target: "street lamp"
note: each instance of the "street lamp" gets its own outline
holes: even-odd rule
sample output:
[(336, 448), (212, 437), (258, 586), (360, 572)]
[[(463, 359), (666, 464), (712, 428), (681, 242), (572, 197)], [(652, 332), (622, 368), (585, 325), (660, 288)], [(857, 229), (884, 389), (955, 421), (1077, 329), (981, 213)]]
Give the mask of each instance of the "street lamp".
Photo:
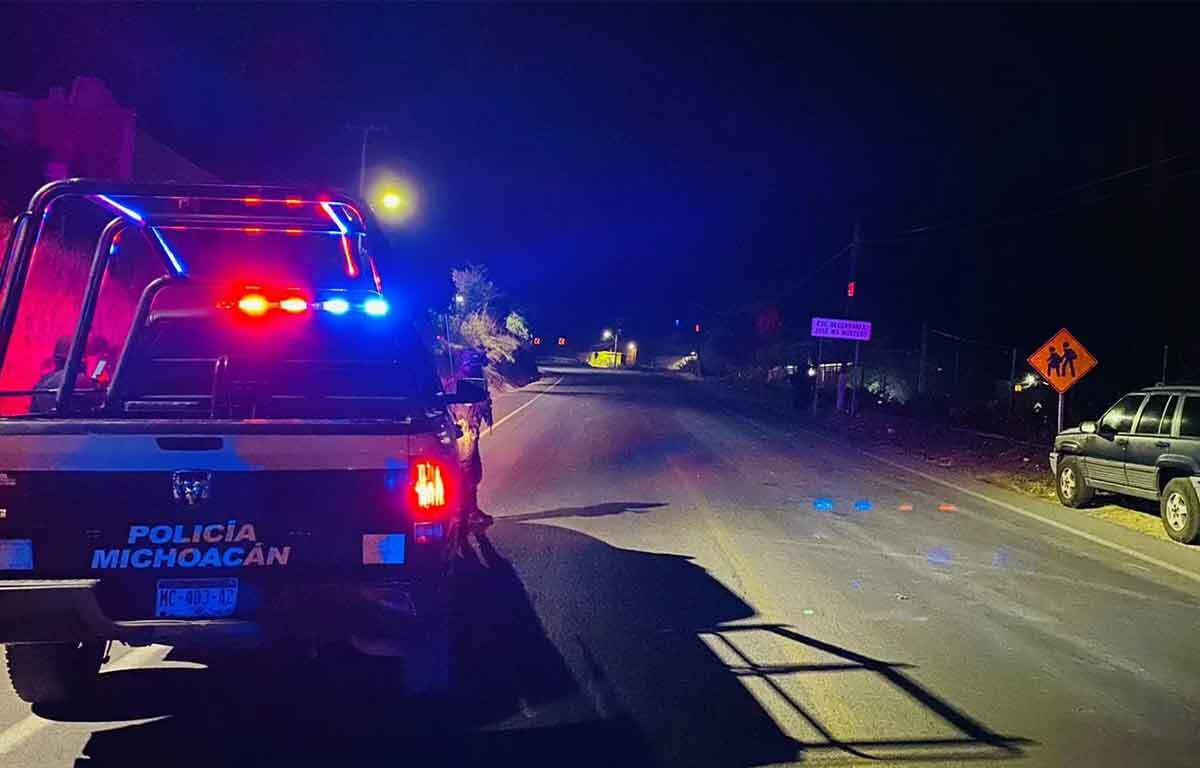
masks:
[(602, 339), (607, 340), (612, 338), (612, 354), (611, 367), (617, 367), (617, 353), (619, 342), (620, 329), (619, 328), (614, 331), (610, 329), (605, 329), (602, 334)]
[(463, 294), (460, 293), (455, 295), (454, 299), (455, 303), (459, 307), (464, 306), (466, 300)]
[(420, 197), (417, 187), (411, 179), (384, 172), (371, 185), (365, 196), (383, 223), (395, 226), (404, 224), (415, 218), (418, 210)]

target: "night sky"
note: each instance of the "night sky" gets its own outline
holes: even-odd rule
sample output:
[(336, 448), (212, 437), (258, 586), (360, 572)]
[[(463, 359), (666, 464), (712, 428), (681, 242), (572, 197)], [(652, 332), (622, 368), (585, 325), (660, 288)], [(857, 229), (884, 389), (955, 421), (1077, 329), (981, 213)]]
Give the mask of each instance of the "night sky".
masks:
[[(803, 278), (846, 244), (857, 219), (870, 246), (861, 251), (855, 314), (876, 320), (881, 342), (914, 347), (920, 323), (1030, 350), (1063, 324), (1073, 327), (1112, 371), (1125, 370), (1131, 384), (1154, 378), (1163, 342), (1183, 350), (1194, 331), (1195, 229), (1199, 156), (1165, 165), (1161, 202), (1153, 206), (1149, 170), (1063, 195), (1065, 189), (1150, 162), (1157, 134), (1163, 157), (1189, 155), (1200, 134), (1193, 9), (1061, 7), (420, 7), (306, 6), (6, 8), (0, 88), (37, 95), (84, 72), (102, 77), (154, 136), (226, 180), (307, 181), (353, 188), (359, 163), (354, 124), (385, 123), (390, 133), (373, 139), (370, 164), (414, 177), (423, 196), (420, 218), (394, 236), (400, 256), (390, 284), (409, 267), (441, 282), (449, 267), (471, 260), (487, 264), (515, 302), (529, 308), (542, 334), (591, 334), (618, 317), (646, 332), (763, 301), (776, 303), (790, 327), (804, 326), (812, 312), (842, 310), (848, 263), (839, 260), (808, 282)], [(903, 233), (928, 224), (938, 228), (916, 236)]]

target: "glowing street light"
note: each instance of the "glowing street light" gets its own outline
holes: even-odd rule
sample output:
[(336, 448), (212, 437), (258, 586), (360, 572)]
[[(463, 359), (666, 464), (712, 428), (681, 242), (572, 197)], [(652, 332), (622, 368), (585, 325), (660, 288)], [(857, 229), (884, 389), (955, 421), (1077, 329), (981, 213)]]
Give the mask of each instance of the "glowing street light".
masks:
[(613, 338), (613, 333), (610, 329), (605, 329), (602, 334), (602, 339), (607, 340)]
[(372, 185), (367, 196), (380, 219), (385, 223), (397, 225), (406, 223), (417, 215), (419, 204), (419, 195), (415, 184), (410, 180), (394, 176), (387, 176), (380, 179)]
[(632, 341), (627, 344), (627, 351), (631, 352), (636, 352), (637, 346), (635, 342)]
[(454, 300), (456, 305), (460, 307), (464, 305), (466, 300), (464, 295), (460, 293), (455, 295)]

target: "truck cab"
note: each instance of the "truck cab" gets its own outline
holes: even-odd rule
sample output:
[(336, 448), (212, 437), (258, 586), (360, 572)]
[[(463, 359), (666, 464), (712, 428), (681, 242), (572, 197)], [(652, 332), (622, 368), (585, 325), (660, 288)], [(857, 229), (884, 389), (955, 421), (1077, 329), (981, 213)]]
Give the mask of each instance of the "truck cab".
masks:
[(137, 185), (71, 179), (43, 187), (16, 221), (0, 270), (0, 634), (16, 693), (35, 704), (80, 696), (96, 677), (108, 642), (212, 646), (292, 640), (350, 642), (361, 649), (401, 656), (412, 690), (438, 690), (447, 683), (447, 561), (459, 525), (459, 481), (449, 404), (484, 398), (478, 391), (446, 395), (400, 295), (387, 293), (374, 255), (383, 246), (364, 207), (351, 199), (308, 189), (201, 185)]

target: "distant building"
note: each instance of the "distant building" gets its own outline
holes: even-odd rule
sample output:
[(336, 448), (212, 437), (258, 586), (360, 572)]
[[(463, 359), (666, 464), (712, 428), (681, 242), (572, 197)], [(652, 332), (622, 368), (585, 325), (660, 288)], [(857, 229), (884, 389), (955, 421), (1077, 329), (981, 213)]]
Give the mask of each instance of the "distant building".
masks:
[(0, 169), (0, 204), (6, 214), (23, 205), (38, 185), (48, 181), (71, 177), (90, 177), (142, 181), (216, 182), (217, 178), (138, 128), (135, 110), (118, 104), (104, 82), (94, 77), (81, 76), (74, 79), (69, 89), (54, 87), (44, 98), (33, 98), (17, 93), (0, 91)]

